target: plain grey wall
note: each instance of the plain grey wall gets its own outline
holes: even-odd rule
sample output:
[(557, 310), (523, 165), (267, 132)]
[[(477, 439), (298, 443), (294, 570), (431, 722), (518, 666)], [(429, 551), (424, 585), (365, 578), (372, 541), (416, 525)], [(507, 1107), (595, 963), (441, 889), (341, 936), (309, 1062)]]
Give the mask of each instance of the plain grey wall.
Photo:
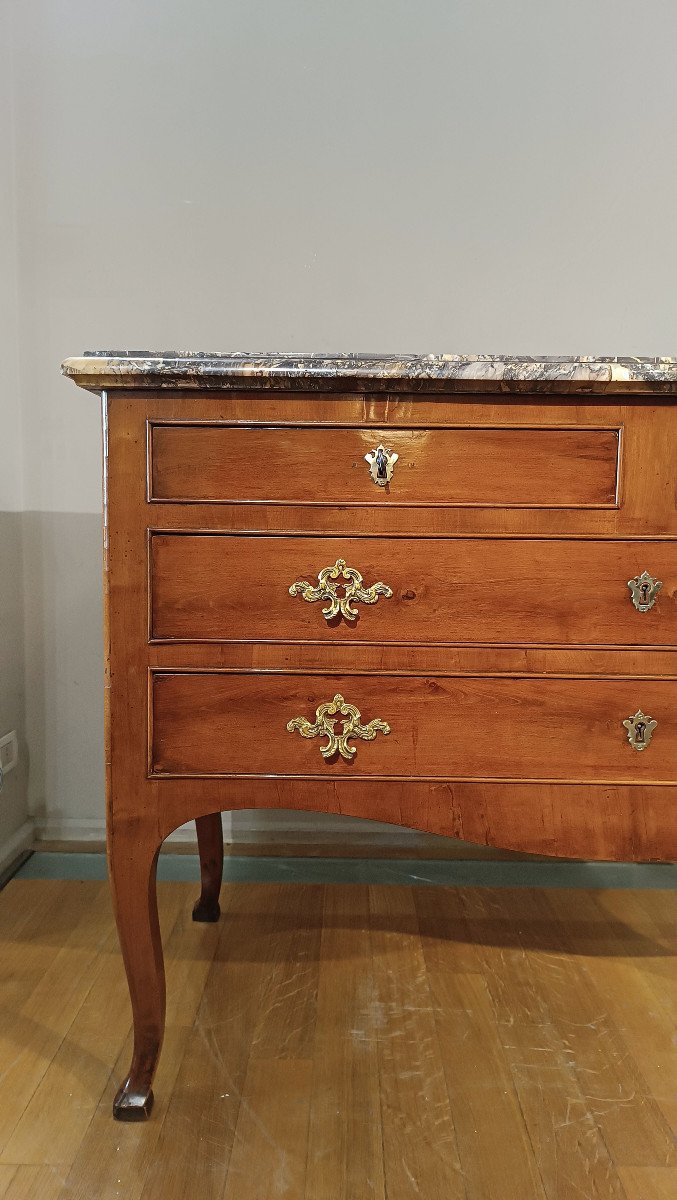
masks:
[(677, 6), (670, 0), (277, 0), (123, 0), (110, 6), (85, 0), (27, 0), (14, 5), (16, 179), (26, 526), (28, 705), (32, 803), (53, 831), (72, 832), (102, 818), (99, 533), (99, 416), (96, 400), (58, 377), (58, 361), (87, 347), (675, 354), (677, 254), (677, 128)]
[(22, 847), (29, 835), (25, 827), (27, 815), (27, 750), (25, 740), (25, 671), (23, 625), (23, 553), (22, 538), (23, 476), (21, 418), (18, 385), (18, 329), (16, 227), (17, 204), (14, 166), (15, 132), (8, 10), (0, 6), (0, 361), (2, 365), (0, 372), (0, 736), (15, 729), (21, 737), (21, 756), (19, 769), (6, 776), (0, 795), (0, 872)]

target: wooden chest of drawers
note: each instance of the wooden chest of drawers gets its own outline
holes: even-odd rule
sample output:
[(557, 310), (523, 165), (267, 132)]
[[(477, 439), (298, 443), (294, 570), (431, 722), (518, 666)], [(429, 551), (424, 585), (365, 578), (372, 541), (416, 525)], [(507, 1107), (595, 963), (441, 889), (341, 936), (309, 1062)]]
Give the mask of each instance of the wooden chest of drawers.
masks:
[(114, 1105), (118, 1118), (147, 1116), (164, 1023), (164, 978), (154, 885), (157, 852), (166, 835), (191, 817), (197, 822), (203, 884), (195, 919), (216, 920), (223, 854), (220, 811), (237, 808), (279, 807), (362, 816), (512, 849), (585, 858), (669, 859), (677, 850), (677, 360), (512, 360), (433, 357), (409, 359), (98, 354), (66, 361), (64, 372), (104, 397), (109, 870), (135, 1021), (135, 1058)]

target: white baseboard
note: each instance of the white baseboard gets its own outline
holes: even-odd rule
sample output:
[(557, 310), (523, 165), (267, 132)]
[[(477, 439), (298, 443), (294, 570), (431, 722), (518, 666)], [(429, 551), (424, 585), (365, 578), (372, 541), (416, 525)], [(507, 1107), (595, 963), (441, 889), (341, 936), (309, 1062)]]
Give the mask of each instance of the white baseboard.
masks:
[[(329, 815), (275, 810), (247, 810), (223, 813), (224, 841), (232, 843), (267, 843), (278, 839), (282, 841), (289, 839), (300, 844), (338, 844), (347, 839), (353, 841), (359, 834), (359, 840), (366, 845), (381, 845), (385, 843), (416, 846), (428, 836), (416, 831), (378, 822)], [(35, 819), (35, 841), (100, 842), (105, 839), (105, 820), (54, 817), (49, 816)], [(194, 822), (188, 822), (173, 832), (167, 840), (174, 843), (190, 844), (196, 841)]]
[(105, 839), (105, 819), (88, 819), (53, 817), (35, 817), (35, 842), (46, 841), (100, 842)]
[(4, 871), (27, 850), (34, 844), (34, 822), (29, 819), (0, 846), (0, 875)]

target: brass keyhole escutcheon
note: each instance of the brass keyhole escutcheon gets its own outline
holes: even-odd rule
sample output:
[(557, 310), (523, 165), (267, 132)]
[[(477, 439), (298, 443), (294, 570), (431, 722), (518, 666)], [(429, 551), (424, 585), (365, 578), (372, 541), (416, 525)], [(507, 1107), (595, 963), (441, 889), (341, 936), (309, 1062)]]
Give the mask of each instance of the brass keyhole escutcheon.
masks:
[(627, 731), (628, 740), (633, 748), (638, 751), (642, 751), (647, 748), (652, 738), (653, 733), (657, 726), (657, 721), (638, 710), (633, 716), (624, 720), (623, 724)]
[(368, 453), (364, 456), (369, 466), (371, 478), (375, 484), (382, 487), (387, 485), (392, 478), (394, 467), (399, 457), (397, 453), (379, 444), (376, 449)]
[(633, 604), (638, 611), (643, 613), (648, 611), (654, 606), (657, 596), (663, 585), (661, 581), (651, 576), (649, 572), (645, 571), (628, 581), (630, 591)]

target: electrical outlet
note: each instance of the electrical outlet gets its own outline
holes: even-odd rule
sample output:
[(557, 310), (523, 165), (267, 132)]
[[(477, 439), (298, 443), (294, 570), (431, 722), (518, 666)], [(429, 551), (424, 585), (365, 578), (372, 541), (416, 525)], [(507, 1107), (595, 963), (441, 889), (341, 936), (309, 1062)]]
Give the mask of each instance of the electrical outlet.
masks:
[(12, 731), (0, 738), (0, 769), (3, 775), (5, 775), (16, 767), (19, 758), (18, 749), (18, 741), (16, 731)]

